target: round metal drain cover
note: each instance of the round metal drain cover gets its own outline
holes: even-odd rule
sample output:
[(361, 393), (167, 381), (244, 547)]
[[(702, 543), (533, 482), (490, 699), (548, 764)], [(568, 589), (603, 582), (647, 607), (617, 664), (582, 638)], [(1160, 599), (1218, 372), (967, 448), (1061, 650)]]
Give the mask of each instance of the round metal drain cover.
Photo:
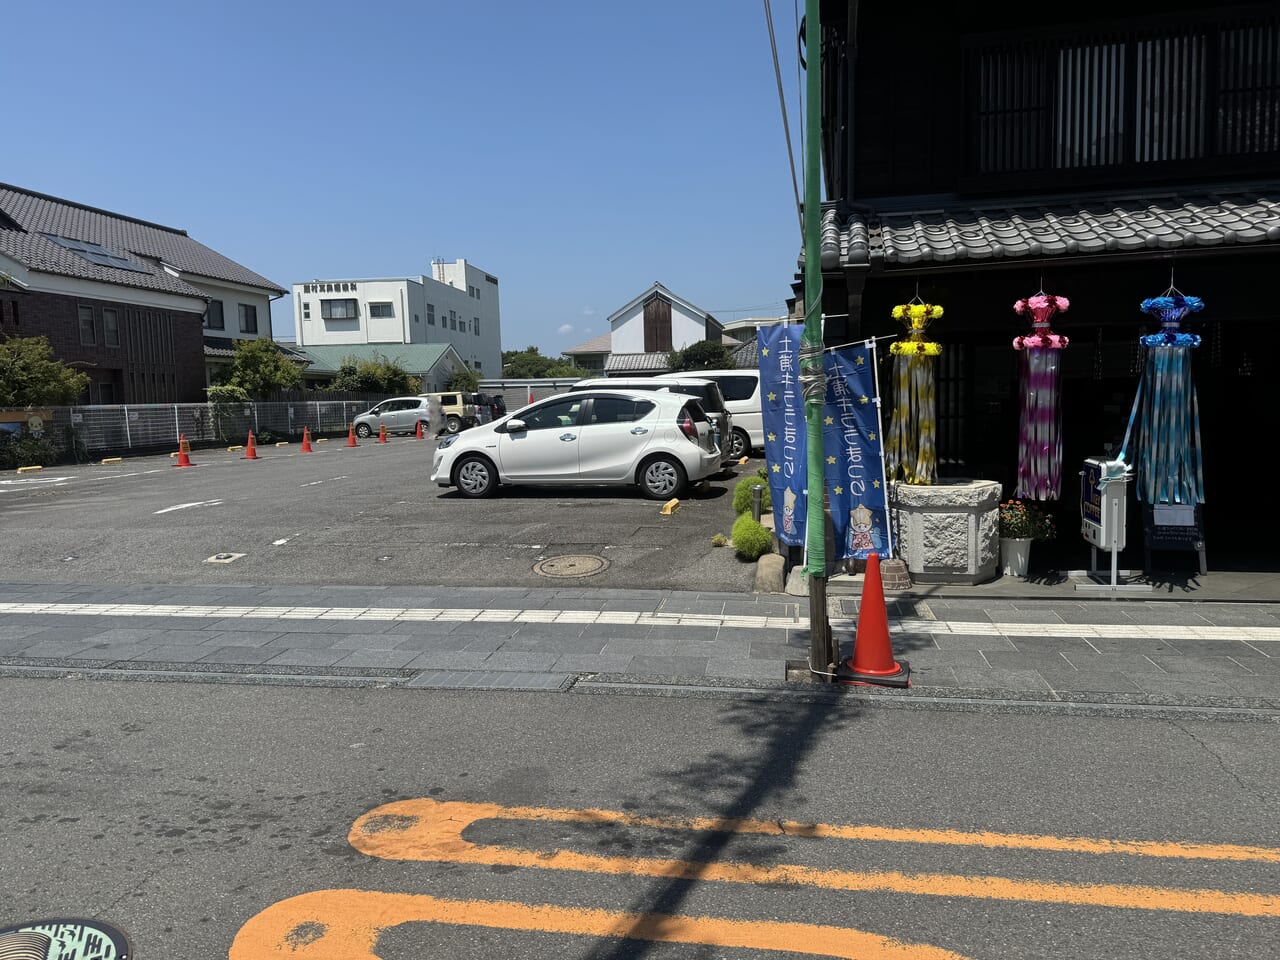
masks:
[(533, 566), (533, 571), (544, 576), (556, 578), (572, 578), (587, 577), (599, 574), (609, 567), (609, 561), (602, 557), (591, 555), (568, 555), (541, 560)]

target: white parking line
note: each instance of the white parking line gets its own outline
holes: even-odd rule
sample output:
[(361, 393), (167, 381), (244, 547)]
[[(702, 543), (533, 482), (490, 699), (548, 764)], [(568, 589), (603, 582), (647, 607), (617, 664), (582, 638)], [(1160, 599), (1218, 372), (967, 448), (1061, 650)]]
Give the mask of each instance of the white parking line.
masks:
[(184, 509), (206, 506), (220, 505), (224, 502), (221, 498), (209, 501), (193, 502), (184, 503), (165, 508), (154, 512), (153, 515), (158, 515)]
[(346, 475), (304, 483), (299, 485), (301, 487), (305, 487), (349, 478)]

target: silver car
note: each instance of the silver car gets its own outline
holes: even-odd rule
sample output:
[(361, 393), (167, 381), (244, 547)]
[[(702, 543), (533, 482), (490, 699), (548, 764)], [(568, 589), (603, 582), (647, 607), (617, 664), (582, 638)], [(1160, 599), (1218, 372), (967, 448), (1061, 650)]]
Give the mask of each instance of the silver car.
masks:
[(415, 397), (394, 397), (382, 401), (366, 412), (353, 419), (354, 431), (361, 438), (367, 438), (380, 432), (384, 425), (388, 434), (416, 434), (418, 423), (422, 423), (424, 436), (434, 437), (445, 428), (439, 401), (431, 397)]

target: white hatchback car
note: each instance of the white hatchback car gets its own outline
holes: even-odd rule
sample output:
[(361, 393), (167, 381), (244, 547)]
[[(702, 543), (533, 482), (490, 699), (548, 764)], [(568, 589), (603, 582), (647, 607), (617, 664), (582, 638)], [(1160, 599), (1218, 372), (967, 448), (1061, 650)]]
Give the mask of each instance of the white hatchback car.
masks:
[(475, 498), (491, 496), (500, 485), (636, 485), (647, 498), (663, 500), (679, 496), (689, 485), (719, 472), (721, 453), (713, 439), (709, 420), (696, 397), (676, 393), (601, 389), (551, 396), (515, 411), (498, 420), (440, 440), (435, 451), (431, 480), (441, 487), (456, 487), (463, 496)]

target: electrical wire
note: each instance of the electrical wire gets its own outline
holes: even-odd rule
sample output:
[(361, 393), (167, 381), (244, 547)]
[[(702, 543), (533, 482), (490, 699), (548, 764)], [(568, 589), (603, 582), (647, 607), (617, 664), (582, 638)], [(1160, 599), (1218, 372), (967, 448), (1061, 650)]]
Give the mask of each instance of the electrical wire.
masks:
[(767, 22), (774, 69), (785, 136), (799, 227), (803, 238), (804, 223), (803, 218), (803, 210), (797, 177), (794, 150), (792, 146), (790, 129), (782, 83), (770, 0), (764, 0), (764, 9)]

